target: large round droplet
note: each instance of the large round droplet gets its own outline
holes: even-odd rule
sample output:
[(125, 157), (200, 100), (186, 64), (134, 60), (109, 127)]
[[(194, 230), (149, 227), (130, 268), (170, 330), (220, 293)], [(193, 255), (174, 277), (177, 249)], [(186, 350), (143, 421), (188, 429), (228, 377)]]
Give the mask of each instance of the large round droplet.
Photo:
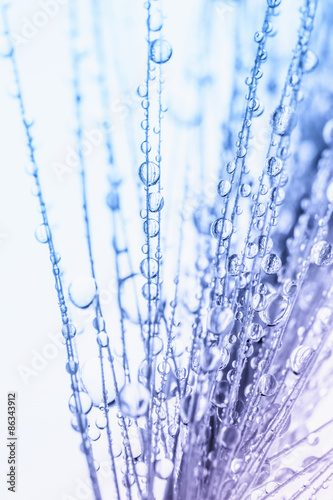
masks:
[(216, 239), (219, 239), (221, 234), (221, 236), (222, 240), (228, 239), (231, 235), (232, 234), (233, 226), (230, 220), (221, 218), (219, 218), (212, 224), (211, 229), (212, 236)]
[(314, 353), (314, 351), (311, 347), (307, 346), (298, 346), (293, 352), (291, 356), (291, 367), (294, 373), (299, 374), (303, 372), (306, 368), (308, 364)]
[[(103, 391), (101, 379), (101, 361), (99, 357), (93, 357), (84, 364), (82, 370), (82, 382), (92, 401), (94, 406), (99, 406), (103, 400)], [(105, 388), (107, 392), (107, 403), (109, 404), (115, 401), (116, 394), (114, 384), (114, 379), (109, 361), (107, 355), (102, 356), (102, 362), (105, 384)], [(122, 365), (116, 360), (114, 360), (114, 365), (118, 387), (121, 388), (125, 382), (124, 373)]]
[(143, 226), (145, 234), (151, 238), (156, 237), (159, 233), (159, 224), (157, 220), (153, 219), (149, 219), (145, 221)]
[(216, 406), (220, 408), (226, 407), (228, 403), (229, 399), (229, 395), (230, 387), (229, 382), (226, 380), (222, 380), (218, 382), (217, 382), (211, 399), (212, 403)]
[(224, 197), (228, 195), (231, 189), (231, 183), (227, 180), (221, 180), (218, 185), (218, 192), (221, 197)]
[(283, 166), (283, 164), (280, 158), (276, 157), (271, 157), (267, 160), (266, 165), (267, 174), (274, 177), (274, 176), (278, 175), (281, 171)]
[(139, 171), (139, 175), (140, 179), (145, 186), (150, 186), (154, 185), (159, 181), (160, 175), (160, 171), (159, 167), (156, 163), (152, 162), (148, 162), (148, 168), (146, 162), (145, 162), (140, 166)]
[(152, 61), (158, 64), (166, 63), (171, 58), (172, 52), (172, 48), (170, 44), (167, 40), (161, 39), (157, 39), (152, 42), (150, 48), (150, 56)]
[(119, 404), (121, 412), (126, 416), (133, 418), (137, 418), (145, 415), (147, 411), (149, 406), (150, 394), (147, 388), (143, 384), (137, 383), (130, 383), (125, 385), (122, 389), (119, 394)]
[(261, 339), (264, 334), (264, 332), (262, 326), (258, 323), (252, 323), (248, 331), (248, 335), (251, 340), (255, 342), (257, 342)]
[(79, 412), (81, 413), (81, 412), (85, 414), (89, 413), (92, 407), (92, 401), (90, 397), (86, 392), (80, 391), (79, 391), (77, 395), (77, 398), (79, 398), (79, 403), (77, 406), (77, 400), (74, 394), (70, 397), (68, 405), (71, 412), (71, 413), (75, 414)]
[(259, 385), (259, 389), (262, 395), (265, 396), (272, 396), (276, 392), (277, 386), (277, 382), (274, 376), (270, 374), (265, 374), (260, 378)]
[(216, 306), (211, 308), (208, 314), (207, 321), (207, 327), (212, 333), (220, 335), (224, 335), (230, 332), (233, 326), (234, 322), (234, 315), (232, 309), (228, 307)]
[(140, 265), (140, 270), (143, 276), (148, 279), (150, 278), (154, 278), (157, 274), (158, 270), (158, 265), (157, 261), (153, 258), (145, 258), (147, 259), (143, 259)]
[(210, 347), (206, 347), (202, 350), (200, 358), (200, 365), (203, 371), (205, 372), (209, 372), (214, 370), (218, 368), (220, 364), (221, 358), (221, 351), (217, 346), (214, 346)]
[(297, 116), (293, 108), (289, 106), (282, 105), (277, 108), (273, 114), (272, 121), (274, 133), (281, 136), (289, 135), (296, 125), (297, 121)]
[(224, 447), (229, 448), (234, 448), (237, 444), (239, 441), (240, 437), (240, 433), (236, 426), (230, 426), (225, 428), (224, 428), (221, 435), (221, 443)]
[(157, 212), (161, 210), (163, 208), (164, 204), (164, 199), (162, 195), (158, 192), (152, 192), (154, 193), (150, 193), (149, 196), (148, 200), (149, 210), (152, 212)]
[(164, 458), (155, 462), (155, 468), (156, 474), (159, 478), (163, 479), (167, 479), (171, 474), (173, 470), (174, 466), (173, 462), (169, 459), (168, 458)]
[(275, 254), (272, 253), (267, 255), (263, 258), (261, 266), (264, 272), (269, 275), (274, 274), (276, 274), (280, 269), (282, 265), (281, 259)]
[(91, 305), (95, 297), (96, 293), (96, 285), (95, 281), (92, 277), (86, 276), (77, 276), (72, 282), (69, 287), (69, 296), (71, 301), (76, 307), (81, 308), (86, 308)]
[(48, 242), (50, 237), (50, 233), (49, 228), (44, 224), (42, 224), (38, 226), (35, 231), (35, 236), (38, 242), (44, 244)]
[(286, 296), (275, 293), (268, 297), (265, 309), (259, 312), (260, 319), (268, 326), (274, 326), (281, 322), (285, 317), (287, 313), (289, 306), (289, 300)]
[(332, 245), (326, 241), (320, 241), (314, 245), (311, 252), (311, 261), (315, 264), (319, 266), (328, 266), (332, 264), (333, 262), (333, 254)]

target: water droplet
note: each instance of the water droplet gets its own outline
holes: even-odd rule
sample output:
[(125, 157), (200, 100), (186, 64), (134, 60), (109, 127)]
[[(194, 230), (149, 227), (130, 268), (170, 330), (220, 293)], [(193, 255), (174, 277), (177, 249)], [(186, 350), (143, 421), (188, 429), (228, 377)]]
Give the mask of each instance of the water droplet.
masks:
[(170, 44), (167, 40), (159, 39), (152, 41), (150, 48), (150, 56), (152, 61), (158, 64), (166, 63), (171, 58), (172, 52), (172, 48)]
[[(103, 400), (103, 391), (101, 381), (101, 361), (99, 357), (92, 357), (82, 366), (82, 382), (92, 401), (94, 406), (100, 407), (99, 406)], [(116, 393), (115, 394), (114, 380), (109, 360), (107, 355), (103, 355), (102, 359), (106, 392), (107, 390), (107, 403), (109, 404), (115, 401)], [(116, 374), (117, 382), (119, 388), (123, 386), (124, 382), (124, 373), (122, 365), (116, 360), (114, 360), (114, 366)]]
[(62, 335), (63, 335), (65, 339), (73, 338), (76, 334), (76, 327), (71, 323), (67, 323), (62, 326)]
[(216, 346), (211, 346), (213, 347), (206, 347), (202, 350), (200, 358), (200, 365), (203, 371), (206, 372), (214, 371), (215, 370), (219, 367), (221, 358), (221, 353), (220, 349)]
[(280, 5), (281, 1), (282, 0), (267, 0), (267, 3), (269, 7), (274, 8)]
[(158, 271), (158, 262), (153, 258), (146, 258), (144, 259), (143, 259), (140, 265), (140, 270), (143, 276), (148, 279), (153, 278), (157, 275)]
[(155, 462), (155, 468), (156, 474), (159, 478), (163, 479), (167, 479), (172, 473), (174, 466), (173, 462), (169, 459), (168, 458), (164, 458)]
[(301, 61), (301, 66), (304, 72), (310, 72), (314, 70), (317, 67), (318, 63), (318, 59), (317, 55), (311, 50), (309, 49), (304, 53), (302, 54)]
[(296, 125), (297, 121), (297, 116), (293, 108), (289, 106), (282, 105), (277, 108), (274, 112), (272, 118), (273, 129), (275, 134), (282, 136), (290, 134)]
[(109, 343), (109, 339), (108, 334), (104, 331), (100, 331), (97, 335), (97, 341), (99, 346), (102, 347), (107, 347)]
[(308, 364), (314, 353), (314, 351), (311, 347), (307, 346), (298, 346), (293, 352), (291, 356), (291, 367), (294, 373), (299, 374), (303, 372), (306, 368)]
[(289, 299), (285, 296), (281, 295), (277, 293), (270, 295), (267, 300), (267, 304), (264, 310), (259, 312), (260, 319), (268, 326), (275, 326), (283, 320), (286, 315), (289, 308)]
[(275, 274), (281, 269), (282, 263), (280, 257), (275, 254), (272, 253), (267, 255), (263, 258), (261, 266), (264, 272), (269, 275), (274, 274)]
[(236, 167), (236, 163), (233, 161), (231, 161), (226, 164), (226, 170), (228, 174), (232, 174), (234, 171)]
[(48, 242), (50, 237), (50, 233), (49, 228), (44, 224), (42, 224), (38, 226), (35, 231), (35, 236), (38, 242), (44, 244)]
[(272, 374), (265, 374), (261, 376), (259, 383), (259, 389), (262, 395), (265, 396), (271, 396), (275, 394), (277, 387), (277, 382), (275, 378)]
[(234, 322), (234, 316), (233, 312), (231, 308), (219, 306), (215, 306), (209, 311), (207, 319), (207, 326), (210, 331), (215, 334), (222, 335), (229, 333), (233, 326)]
[(223, 429), (221, 436), (221, 443), (224, 447), (229, 448), (234, 448), (237, 444), (239, 441), (240, 437), (240, 433), (236, 426), (231, 426)]
[(159, 224), (157, 220), (153, 219), (149, 219), (145, 221), (143, 227), (145, 234), (149, 236), (151, 238), (156, 237), (159, 233)]
[(148, 169), (147, 167), (147, 163), (145, 162), (140, 166), (139, 171), (139, 175), (140, 179), (145, 186), (150, 186), (154, 185), (159, 181), (160, 175), (160, 171), (159, 167), (156, 163), (152, 162), (148, 162)]
[(228, 195), (231, 189), (231, 183), (227, 180), (221, 180), (218, 185), (218, 192), (221, 197)]
[(240, 189), (240, 193), (242, 197), (248, 197), (251, 193), (251, 186), (248, 184), (243, 184)]
[(149, 210), (152, 212), (158, 212), (163, 209), (164, 203), (164, 199), (162, 195), (158, 192), (154, 192), (149, 194), (149, 200), (148, 202), (149, 206)]
[(252, 341), (257, 342), (263, 337), (264, 333), (262, 326), (258, 323), (252, 323), (250, 326), (248, 333), (249, 337)]
[[(90, 397), (86, 392), (80, 391), (78, 394), (80, 401), (81, 410), (84, 414), (88, 414), (90, 411), (92, 407), (92, 401)], [(70, 397), (68, 405), (69, 405), (69, 409), (71, 413), (76, 414), (78, 410), (77, 411), (76, 399), (74, 394), (73, 393), (71, 397)]]
[(150, 398), (150, 394), (147, 388), (143, 384), (137, 383), (130, 383), (125, 385), (122, 389), (119, 394), (119, 403), (120, 409), (123, 414), (131, 418), (137, 418), (145, 415), (148, 410)]
[(280, 158), (276, 157), (272, 156), (274, 157), (270, 157), (266, 162), (266, 166), (267, 174), (271, 176), (275, 176), (279, 174), (281, 172), (283, 165), (283, 163)]
[(217, 381), (212, 397), (212, 401), (217, 407), (221, 408), (225, 407), (228, 403), (230, 386), (228, 381), (226, 380), (222, 380), (218, 382)]
[(333, 256), (332, 245), (326, 241), (319, 241), (319, 242), (315, 244), (312, 248), (311, 255), (311, 262), (312, 262), (318, 266), (328, 266), (332, 264), (333, 262)]
[(158, 294), (158, 288), (156, 284), (152, 283), (145, 283), (142, 288), (142, 292), (143, 296), (146, 300), (149, 300), (149, 298), (152, 300), (156, 299), (156, 298)]
[(77, 307), (83, 309), (89, 307), (92, 303), (95, 297), (96, 293), (96, 285), (95, 281), (92, 277), (86, 276), (78, 276), (74, 278), (69, 287), (69, 297), (72, 303)]
[(246, 248), (246, 256), (247, 258), (252, 259), (258, 254), (258, 248), (257, 244), (253, 242), (249, 242)]
[(231, 221), (227, 219), (219, 218), (212, 224), (211, 229), (212, 236), (216, 239), (219, 239), (222, 231), (222, 240), (228, 239), (231, 236), (233, 228)]
[(266, 210), (265, 205), (263, 203), (259, 203), (256, 207), (255, 213), (258, 218), (262, 217), (265, 214)]
[(228, 271), (230, 275), (235, 277), (238, 275), (239, 271), (239, 266), (240, 266), (239, 262), (239, 258), (237, 254), (232, 254), (228, 259)]
[(271, 238), (267, 238), (267, 236), (263, 235), (258, 238), (258, 243), (259, 255), (262, 256), (266, 253), (268, 253), (272, 250), (273, 246), (273, 242)]

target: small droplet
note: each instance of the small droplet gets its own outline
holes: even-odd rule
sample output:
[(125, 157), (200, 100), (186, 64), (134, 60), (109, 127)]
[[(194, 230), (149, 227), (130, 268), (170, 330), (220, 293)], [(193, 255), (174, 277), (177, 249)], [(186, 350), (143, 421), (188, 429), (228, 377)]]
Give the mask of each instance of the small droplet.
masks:
[(257, 342), (261, 339), (264, 334), (264, 332), (262, 326), (258, 323), (252, 323), (250, 326), (248, 333), (249, 337), (252, 341)]
[(314, 70), (317, 67), (318, 63), (318, 58), (317, 56), (312, 50), (308, 49), (303, 55), (302, 53), (301, 62), (301, 66), (304, 72), (310, 72)]
[(170, 44), (167, 40), (161, 39), (157, 39), (152, 42), (150, 48), (150, 56), (152, 61), (158, 64), (166, 63), (166, 62), (170, 60), (172, 53), (172, 48)]
[(156, 474), (159, 478), (163, 479), (167, 479), (172, 473), (174, 466), (173, 462), (169, 459), (168, 458), (164, 458), (155, 462), (155, 468)]
[(240, 437), (240, 433), (236, 426), (231, 426), (223, 429), (221, 436), (221, 443), (224, 447), (229, 448), (234, 448), (237, 444), (239, 441)]
[(153, 219), (149, 219), (145, 221), (143, 227), (145, 234), (151, 238), (156, 237), (159, 233), (159, 224), (157, 220)]
[(158, 212), (163, 208), (164, 204), (164, 199), (162, 195), (158, 192), (154, 192), (149, 194), (149, 203), (148, 201), (149, 206), (149, 210), (152, 212)]
[(242, 197), (248, 197), (251, 193), (251, 186), (248, 184), (243, 184), (240, 189), (240, 193)]
[(140, 265), (140, 270), (143, 276), (148, 279), (153, 278), (157, 275), (158, 271), (158, 265), (157, 261), (153, 258), (147, 258), (143, 259)]

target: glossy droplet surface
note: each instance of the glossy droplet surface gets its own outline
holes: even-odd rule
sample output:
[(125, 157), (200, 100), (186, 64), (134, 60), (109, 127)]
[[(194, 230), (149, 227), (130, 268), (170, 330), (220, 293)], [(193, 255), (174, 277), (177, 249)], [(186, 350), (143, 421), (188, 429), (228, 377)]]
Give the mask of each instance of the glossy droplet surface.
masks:
[(157, 212), (161, 210), (163, 208), (164, 204), (164, 199), (162, 195), (158, 192), (154, 192), (149, 194), (149, 203), (148, 201), (149, 206), (149, 210), (152, 212)]
[(222, 240), (228, 239), (231, 236), (233, 228), (231, 221), (227, 219), (219, 218), (212, 224), (211, 229), (212, 236), (216, 239), (219, 239), (221, 234), (221, 236)]
[(282, 136), (289, 135), (295, 126), (297, 122), (297, 118), (293, 108), (284, 105), (278, 107), (273, 114), (272, 120), (273, 128), (274, 132), (278, 135)]
[(155, 470), (158, 477), (162, 479), (167, 479), (172, 473), (174, 467), (173, 463), (170, 459), (166, 458), (162, 458), (164, 459), (158, 460), (155, 464)]
[(283, 166), (282, 160), (280, 158), (276, 157), (271, 157), (267, 160), (266, 165), (266, 170), (268, 175), (273, 176), (273, 177), (278, 175), (281, 171)]
[(141, 416), (145, 415), (148, 409), (150, 398), (150, 394), (147, 388), (143, 384), (137, 383), (130, 383), (125, 385), (122, 389), (119, 394), (119, 403), (120, 409), (123, 414), (131, 418), (137, 418)]
[(265, 256), (262, 261), (262, 265), (261, 266), (264, 272), (269, 275), (274, 274), (275, 274), (281, 269), (282, 263), (280, 257), (275, 254), (272, 253)]
[(307, 346), (298, 346), (293, 352), (290, 359), (291, 363), (291, 367), (295, 374), (300, 374), (307, 368), (308, 364), (314, 353), (314, 351), (311, 347)]
[(158, 265), (157, 261), (153, 258), (145, 258), (147, 259), (143, 259), (140, 265), (140, 270), (143, 276), (148, 279), (156, 276), (158, 271)]
[(95, 281), (92, 277), (86, 276), (77, 276), (71, 283), (69, 287), (69, 296), (71, 301), (76, 307), (81, 308), (86, 308), (90, 306), (93, 301), (95, 297), (96, 293), (96, 285)]
[(289, 306), (289, 301), (288, 297), (276, 293), (269, 296), (267, 300), (265, 309), (259, 312), (260, 319), (268, 326), (274, 326), (281, 322), (285, 317), (287, 313)]
[(275, 394), (277, 387), (277, 382), (274, 376), (270, 374), (265, 374), (260, 378), (259, 385), (259, 389), (262, 395), (265, 396), (271, 396)]
[(156, 163), (152, 162), (148, 162), (148, 168), (146, 162), (140, 166), (139, 171), (139, 175), (140, 179), (145, 186), (147, 185), (150, 186), (154, 185), (159, 181), (160, 175), (160, 171), (159, 167)]
[(228, 195), (231, 189), (231, 183), (227, 180), (221, 180), (218, 185), (218, 192), (221, 197), (224, 197)]
[(311, 252), (311, 262), (312, 262), (318, 266), (328, 266), (332, 264), (333, 262), (333, 254), (332, 245), (326, 241), (320, 241), (314, 245)]
[(48, 228), (45, 224), (42, 224), (38, 226), (35, 231), (35, 236), (38, 242), (44, 244), (48, 242), (49, 241), (50, 233), (49, 229)]
[(166, 63), (171, 58), (172, 52), (172, 48), (170, 44), (167, 40), (161, 39), (157, 39), (152, 42), (150, 48), (150, 56), (152, 61), (158, 64)]
[(207, 326), (210, 331), (215, 334), (223, 335), (229, 333), (233, 326), (234, 322), (234, 315), (232, 309), (228, 307), (225, 308), (221, 306), (215, 306), (209, 311), (207, 319)]

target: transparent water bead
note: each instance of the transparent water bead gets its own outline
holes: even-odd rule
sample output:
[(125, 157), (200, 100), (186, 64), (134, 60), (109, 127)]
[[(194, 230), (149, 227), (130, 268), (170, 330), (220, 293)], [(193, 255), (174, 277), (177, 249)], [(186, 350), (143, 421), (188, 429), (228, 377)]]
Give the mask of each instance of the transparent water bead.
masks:
[(267, 5), (272, 8), (274, 8), (279, 6), (281, 2), (281, 0), (267, 0)]
[(310, 72), (314, 70), (318, 65), (319, 60), (317, 56), (312, 50), (308, 49), (302, 56), (301, 61), (301, 65), (304, 72)]
[(262, 395), (265, 396), (271, 396), (275, 394), (277, 387), (277, 382), (275, 378), (272, 374), (265, 374), (261, 376), (259, 383), (259, 389)]
[(92, 303), (95, 297), (96, 293), (96, 285), (95, 281), (92, 277), (80, 275), (73, 280), (69, 286), (69, 297), (72, 303), (77, 307), (83, 309), (89, 307)]
[(274, 156), (269, 158), (266, 162), (266, 170), (268, 175), (273, 176), (273, 177), (278, 175), (281, 171), (283, 166), (283, 163), (281, 159), (277, 157)]
[(157, 476), (162, 479), (167, 479), (172, 474), (174, 466), (173, 461), (167, 458), (164, 458), (155, 462), (155, 471)]
[(231, 426), (223, 429), (221, 436), (221, 443), (224, 447), (229, 448), (234, 448), (237, 444), (239, 441), (240, 437), (240, 433), (236, 426)]
[(231, 308), (227, 307), (219, 306), (215, 306), (209, 310), (207, 321), (207, 326), (208, 330), (215, 334), (224, 335), (230, 332), (234, 324), (234, 314)]
[(248, 333), (249, 338), (253, 341), (256, 342), (257, 342), (263, 337), (264, 333), (263, 327), (258, 323), (252, 323), (249, 328)]
[(283, 295), (275, 293), (267, 297), (266, 308), (259, 312), (259, 316), (262, 321), (268, 326), (275, 326), (279, 323), (286, 317), (289, 307), (289, 298)]
[(231, 183), (227, 180), (221, 180), (218, 185), (218, 192), (221, 197), (224, 197), (228, 195), (231, 189)]
[(219, 366), (221, 361), (221, 356), (222, 354), (220, 349), (216, 346), (211, 346), (213, 347), (206, 347), (202, 350), (200, 358), (200, 365), (202, 369), (204, 372), (208, 372), (216, 370)]
[(150, 211), (156, 213), (154, 212), (158, 212), (163, 209), (164, 203), (164, 199), (162, 195), (158, 192), (154, 192), (149, 194), (148, 202), (149, 208)]
[(220, 408), (221, 408), (225, 407), (228, 403), (229, 397), (230, 385), (228, 381), (226, 380), (222, 380), (218, 382), (217, 382), (211, 399), (212, 403), (216, 406)]
[(318, 266), (328, 266), (332, 264), (333, 262), (333, 254), (332, 245), (326, 241), (320, 241), (314, 245), (311, 252), (311, 262), (317, 265)]
[[(89, 413), (91, 409), (93, 404), (91, 399), (89, 395), (85, 392), (81, 391), (79, 393), (80, 400), (81, 410), (84, 414), (88, 414)], [(71, 397), (70, 397), (68, 405), (71, 412), (71, 413), (76, 414), (77, 412), (77, 408), (75, 396), (73, 393)]]
[(212, 236), (216, 239), (220, 239), (220, 234), (223, 241), (227, 239), (231, 236), (233, 228), (231, 221), (227, 219), (220, 218), (213, 222), (213, 223), (211, 227), (211, 232)]
[[(103, 392), (101, 380), (101, 359), (97, 356), (88, 360), (82, 367), (82, 382), (92, 401), (94, 406), (100, 407), (99, 406), (103, 400)], [(105, 383), (105, 387), (107, 392), (107, 403), (110, 404), (115, 401), (116, 394), (114, 384), (114, 378), (107, 355), (103, 355), (102, 360)], [(125, 379), (122, 365), (116, 360), (114, 360), (114, 366), (119, 389), (123, 386)]]
[(246, 250), (246, 257), (250, 259), (253, 259), (258, 253), (258, 246), (257, 244), (253, 242), (249, 242), (247, 245)]
[(153, 258), (146, 258), (144, 259), (143, 259), (140, 265), (140, 270), (143, 276), (148, 279), (150, 278), (154, 278), (157, 274), (158, 270), (158, 265), (157, 261)]
[(150, 219), (145, 221), (143, 227), (145, 234), (152, 238), (157, 236), (159, 233), (159, 224), (157, 220), (153, 219)]
[(276, 134), (282, 136), (289, 135), (296, 125), (297, 121), (297, 116), (293, 108), (289, 106), (282, 105), (277, 108), (274, 112), (272, 118), (273, 129)]
[(148, 161), (148, 166), (147, 168), (147, 163), (145, 162), (140, 166), (139, 171), (139, 175), (140, 179), (145, 186), (149, 185), (149, 187), (154, 185), (159, 181), (160, 177), (160, 171), (159, 166), (155, 163), (150, 161), (149, 163)]
[(264, 272), (269, 275), (274, 274), (275, 274), (281, 269), (282, 263), (280, 258), (275, 254), (272, 253), (267, 255), (263, 258), (261, 266)]
[(138, 418), (146, 414), (149, 406), (150, 394), (147, 388), (143, 384), (137, 383), (130, 383), (125, 385), (122, 389), (119, 394), (119, 404), (121, 412), (126, 416), (133, 418)]
[(311, 347), (307, 346), (298, 346), (293, 352), (290, 359), (291, 363), (291, 367), (294, 373), (296, 374), (300, 374), (305, 370), (308, 365), (308, 364), (314, 353), (314, 351)]
[(35, 236), (38, 242), (44, 244), (48, 242), (50, 237), (50, 233), (49, 228), (44, 224), (42, 224), (38, 226), (35, 231)]
[(165, 63), (170, 60), (170, 59), (172, 55), (172, 48), (170, 44), (167, 40), (161, 39), (157, 39), (152, 42), (150, 48), (150, 57), (152, 61), (158, 64), (162, 64)]

